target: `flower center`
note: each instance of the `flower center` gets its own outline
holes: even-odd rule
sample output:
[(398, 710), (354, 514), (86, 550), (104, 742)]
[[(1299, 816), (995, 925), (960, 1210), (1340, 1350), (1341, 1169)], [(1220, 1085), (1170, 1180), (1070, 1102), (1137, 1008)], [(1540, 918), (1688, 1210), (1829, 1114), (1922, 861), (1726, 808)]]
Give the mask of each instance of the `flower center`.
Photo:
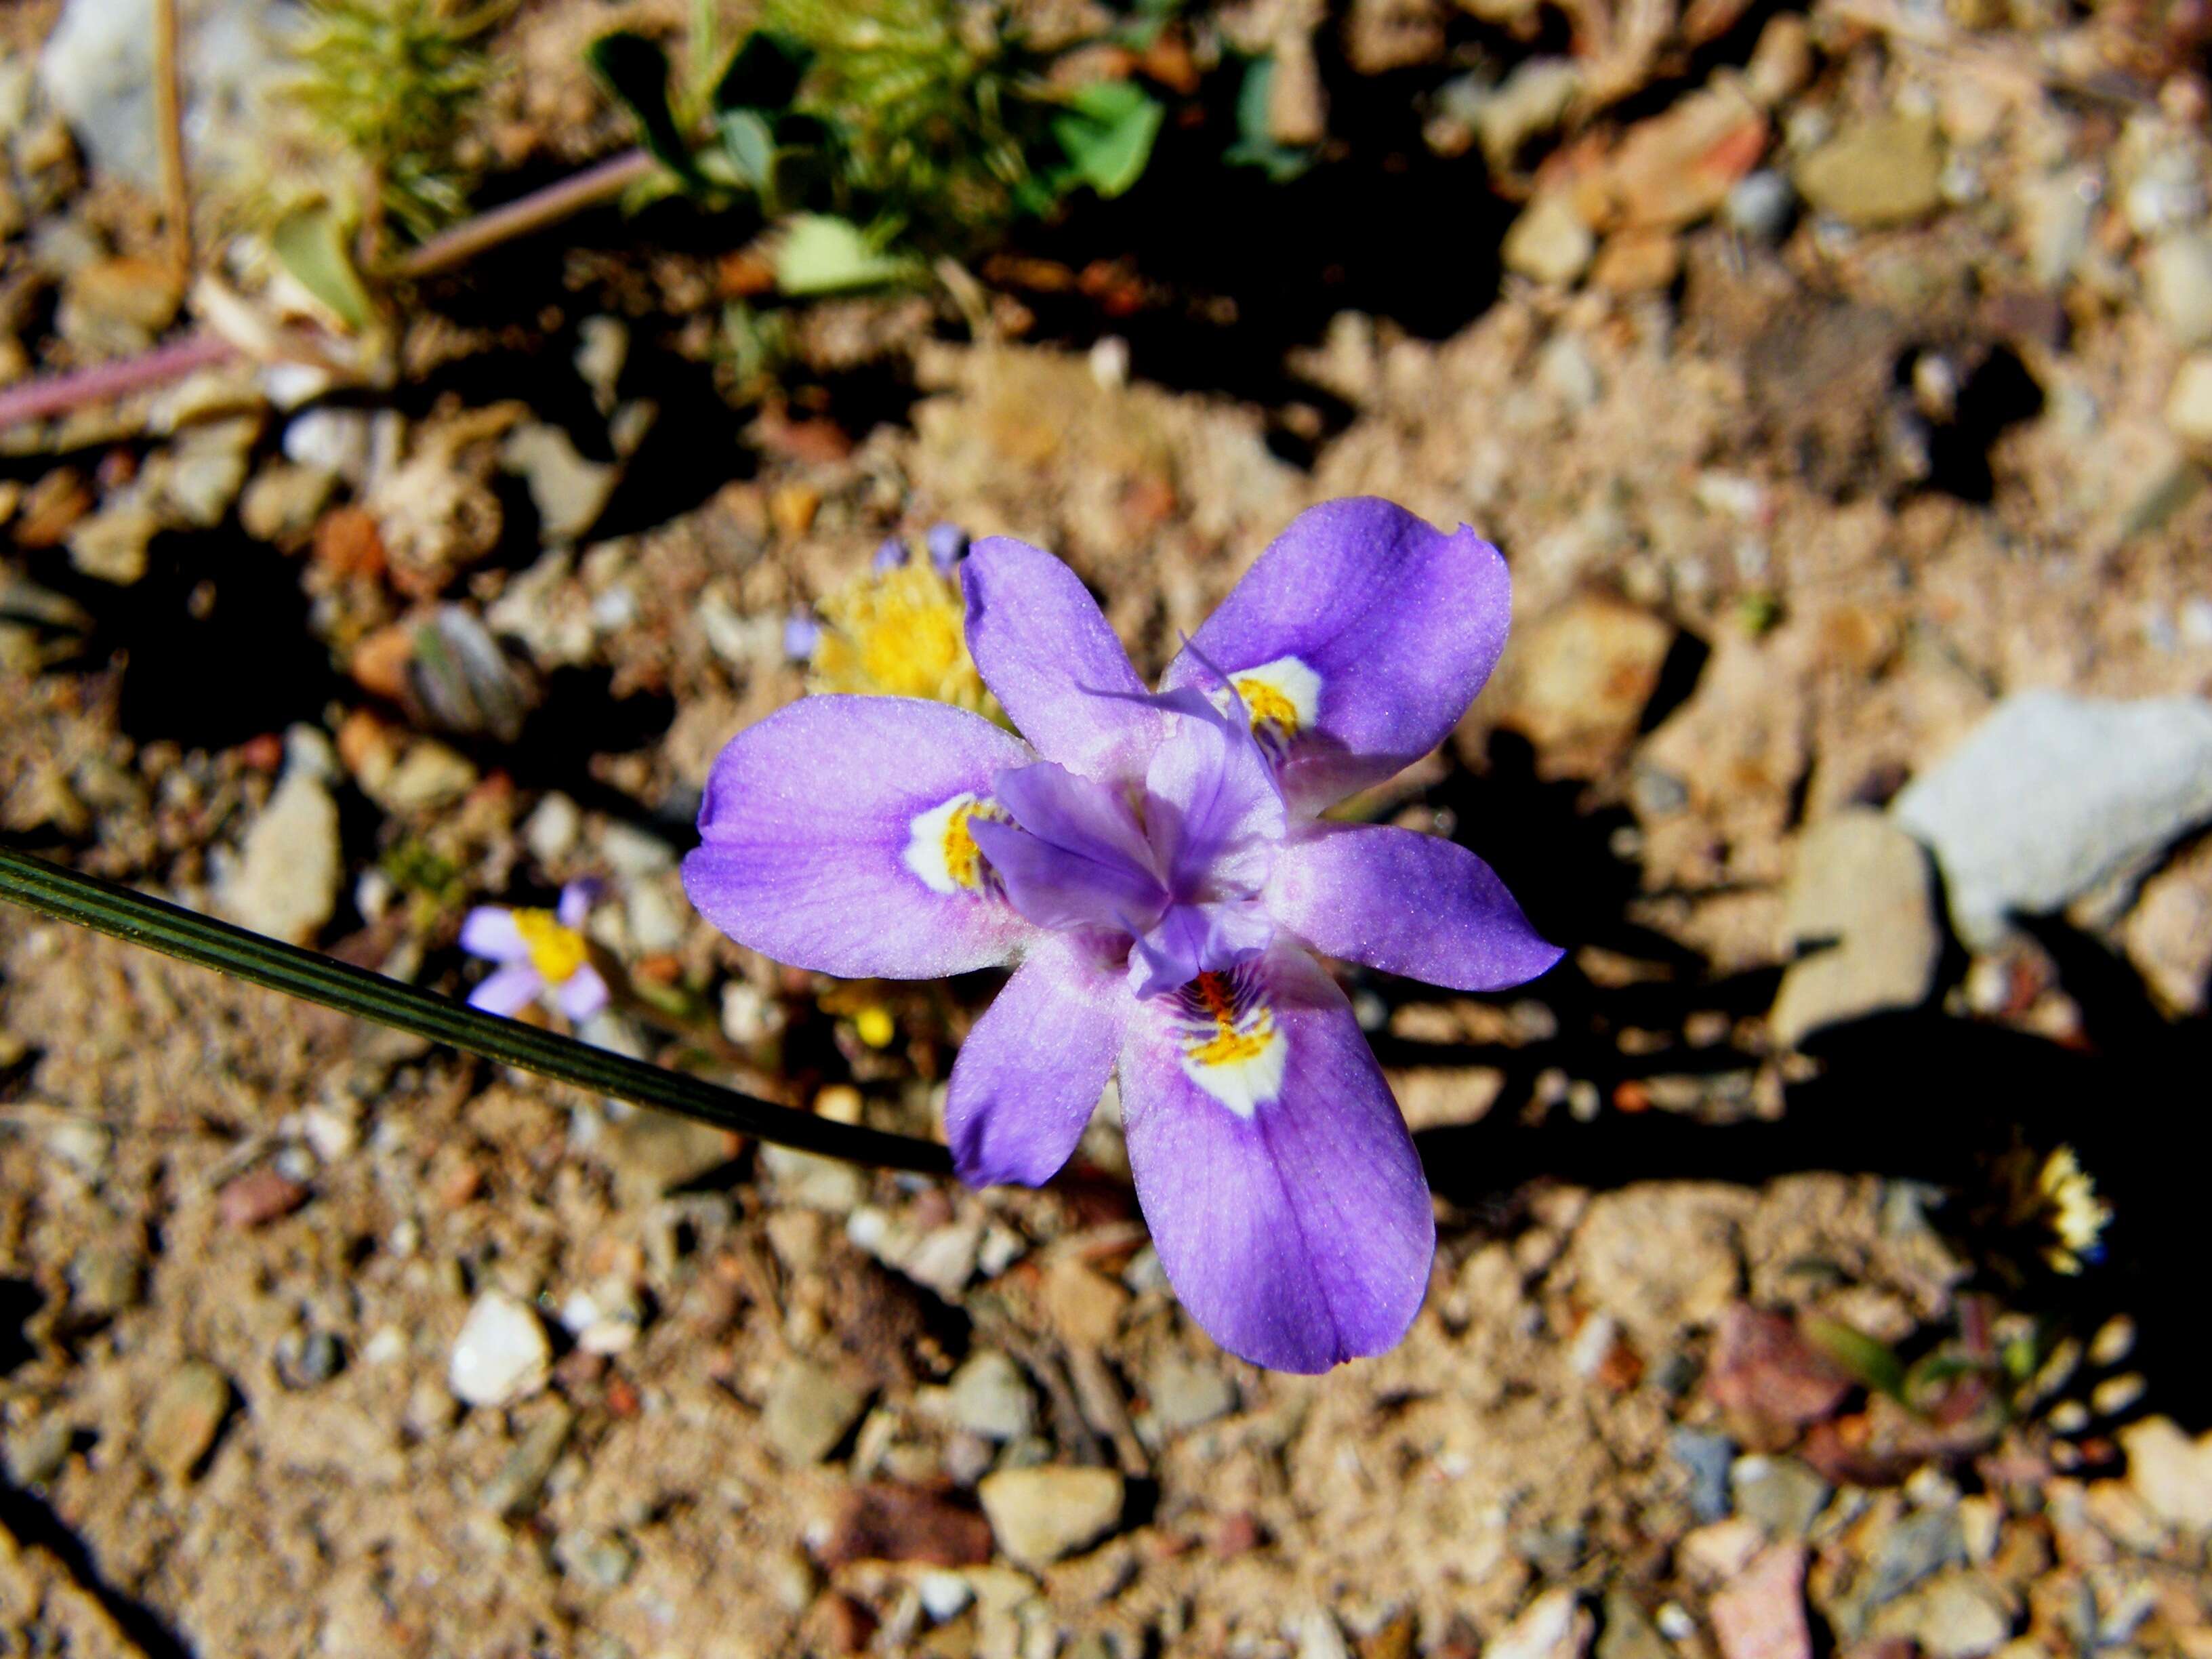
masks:
[(583, 966), (588, 952), (581, 933), (562, 924), (551, 910), (524, 908), (514, 912), (514, 923), (526, 949), (532, 966), (548, 984), (563, 984)]
[(1247, 963), (1230, 970), (1202, 972), (1175, 994), (1182, 1067), (1186, 1076), (1240, 1117), (1251, 1118), (1258, 1105), (1272, 1101), (1279, 1093), (1286, 1057), (1286, 1044), (1253, 966)]
[(987, 867), (971, 826), (977, 820), (1010, 823), (1012, 817), (997, 802), (965, 792), (916, 817), (910, 824), (908, 845), (903, 857), (908, 867), (935, 892), (981, 891), (987, 878)]
[(1231, 675), (1231, 684), (1243, 702), (1255, 737), (1279, 755), (1291, 740), (1316, 724), (1322, 678), (1297, 657), (1287, 656)]

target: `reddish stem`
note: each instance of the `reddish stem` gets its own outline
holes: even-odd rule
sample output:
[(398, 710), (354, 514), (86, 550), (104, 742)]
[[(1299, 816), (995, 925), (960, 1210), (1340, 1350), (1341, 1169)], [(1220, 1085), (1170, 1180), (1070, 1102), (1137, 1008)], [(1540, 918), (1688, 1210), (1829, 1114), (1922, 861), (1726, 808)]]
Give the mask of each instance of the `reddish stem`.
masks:
[(118, 398), (169, 382), (228, 360), (237, 352), (231, 342), (210, 331), (196, 332), (139, 356), (0, 390), (0, 428), (63, 413), (88, 404)]

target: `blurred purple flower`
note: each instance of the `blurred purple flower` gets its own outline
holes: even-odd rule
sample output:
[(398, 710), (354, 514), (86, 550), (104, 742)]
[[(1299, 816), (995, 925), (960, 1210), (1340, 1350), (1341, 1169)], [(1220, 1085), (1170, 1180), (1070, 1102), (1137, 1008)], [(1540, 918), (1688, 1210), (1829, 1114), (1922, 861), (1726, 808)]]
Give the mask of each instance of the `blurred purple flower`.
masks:
[(782, 647), (787, 660), (802, 664), (811, 659), (821, 639), (822, 629), (819, 622), (811, 611), (795, 608), (787, 617), (783, 626)]
[(909, 559), (909, 550), (902, 538), (891, 537), (881, 543), (872, 556), (872, 568), (878, 574), (902, 567)]
[(1470, 992), (1520, 984), (1558, 960), (1486, 865), (1451, 842), (1395, 828), (1320, 822), (1324, 808), (1404, 769), (1448, 735), (1499, 657), (1510, 615), (1508, 574), (1497, 551), (1466, 528), (1447, 535), (1385, 501), (1328, 502), (1302, 515), (1261, 559), (1148, 693), (1081, 580), (1054, 556), (1006, 538), (979, 542), (962, 568), (969, 646), (982, 676), (1028, 744), (972, 713), (909, 698), (812, 696), (739, 733), (715, 763), (684, 880), (696, 905), (735, 939), (790, 963), (842, 976), (928, 977), (1019, 963), (960, 1051), (950, 1083), (945, 1129), (958, 1170), (969, 1182), (1043, 1182), (1070, 1157), (1109, 1077), (1117, 1072), (1135, 1187), (1168, 1276), (1196, 1319), (1224, 1347), (1265, 1366), (1310, 1372), (1395, 1345), (1424, 1300), (1435, 1243), (1431, 1200), (1411, 1138), (1346, 998), (1313, 951)]
[(958, 525), (940, 521), (931, 526), (925, 534), (925, 543), (931, 559), (939, 571), (949, 574), (968, 550), (969, 537)]
[(588, 947), (580, 929), (599, 892), (597, 882), (571, 882), (562, 888), (555, 910), (489, 906), (475, 907), (464, 921), (459, 940), (465, 951), (501, 965), (477, 987), (467, 1000), (472, 1007), (512, 1018), (532, 1000), (538, 1000), (580, 1024), (606, 1006), (611, 994), (604, 979), (590, 963)]

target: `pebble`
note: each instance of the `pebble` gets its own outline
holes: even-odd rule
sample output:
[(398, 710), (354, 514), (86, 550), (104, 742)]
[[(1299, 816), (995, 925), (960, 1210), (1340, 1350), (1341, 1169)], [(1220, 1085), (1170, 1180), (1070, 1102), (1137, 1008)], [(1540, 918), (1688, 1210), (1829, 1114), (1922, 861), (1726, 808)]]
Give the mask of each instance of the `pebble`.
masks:
[(67, 532), (66, 541), (71, 564), (84, 575), (119, 586), (128, 586), (142, 580), (147, 572), (149, 543), (161, 528), (160, 518), (140, 491), (118, 491), (100, 510), (76, 521)]
[(2184, 1018), (2203, 1014), (2212, 1003), (2212, 842), (2200, 842), (2146, 883), (2122, 927), (2122, 942), (2130, 960), (2162, 1003)]
[(539, 535), (549, 546), (571, 544), (580, 538), (599, 518), (620, 477), (619, 467), (585, 459), (562, 428), (532, 421), (518, 426), (504, 439), (500, 457), (506, 470), (522, 476), (539, 518)]
[(1633, 125), (1624, 136), (1607, 170), (1607, 188), (1626, 228), (1681, 229), (1719, 211), (1733, 185), (1755, 166), (1766, 147), (1771, 131), (1765, 114), (1732, 82), (1717, 81), (1674, 102), (1663, 112)]
[(289, 1389), (304, 1389), (318, 1387), (331, 1379), (343, 1368), (344, 1358), (343, 1346), (333, 1333), (325, 1330), (289, 1333), (277, 1345), (275, 1359), (279, 1376)]
[(1804, 1538), (1826, 1504), (1831, 1490), (1827, 1480), (1798, 1458), (1753, 1455), (1735, 1460), (1731, 1481), (1736, 1511), (1758, 1523), (1778, 1542)]
[(636, 1565), (637, 1552), (620, 1537), (576, 1528), (556, 1535), (552, 1547), (553, 1559), (566, 1576), (595, 1589), (613, 1591), (627, 1581)]
[(627, 360), (629, 341), (629, 326), (617, 317), (603, 314), (586, 318), (578, 325), (578, 343), (571, 360), (579, 375), (591, 391), (595, 406), (602, 416), (611, 415), (616, 404), (618, 381)]
[(1047, 1464), (1030, 1468), (999, 1470), (979, 1483), (978, 1494), (999, 1548), (1018, 1565), (1038, 1569), (1094, 1543), (1116, 1527), (1124, 1503), (1123, 1477), (1112, 1469)]
[(1597, 248), (1594, 234), (1564, 191), (1550, 191), (1539, 193), (1510, 228), (1502, 243), (1501, 256), (1508, 269), (1541, 283), (1564, 286), (1576, 281), (1589, 265)]
[(1595, 1626), (1593, 1616), (1582, 1604), (1579, 1591), (1564, 1585), (1541, 1594), (1503, 1631), (1483, 1646), (1483, 1659), (1578, 1659), (1588, 1649)]
[(503, 1407), (534, 1395), (545, 1386), (551, 1357), (550, 1343), (536, 1315), (528, 1306), (506, 1293), (494, 1291), (482, 1293), (472, 1306), (452, 1351), (447, 1376), (451, 1393), (467, 1406)]
[(1788, 231), (1795, 214), (1796, 194), (1787, 177), (1776, 170), (1764, 169), (1749, 173), (1732, 185), (1722, 208), (1722, 221), (1729, 229), (1756, 242), (1770, 245), (1779, 242)]
[(142, 1427), (140, 1444), (149, 1464), (173, 1483), (182, 1484), (192, 1475), (210, 1451), (231, 1407), (234, 1395), (228, 1379), (211, 1364), (194, 1360), (173, 1371), (149, 1406)]
[(1931, 993), (1943, 943), (1935, 909), (1927, 854), (1884, 813), (1855, 807), (1818, 822), (1801, 840), (1785, 900), (1780, 951), (1790, 959), (1769, 1020), (1776, 1042), (1791, 1048), (1816, 1030), (1880, 1012), (1918, 1007)]
[(65, 1465), (75, 1438), (75, 1427), (60, 1410), (48, 1413), (21, 1426), (8, 1430), (4, 1438), (4, 1457), (0, 1457), (13, 1486), (27, 1488), (41, 1487), (56, 1477)]
[(1870, 1628), (1875, 1638), (1909, 1638), (1927, 1659), (1978, 1659), (1994, 1651), (2009, 1638), (2012, 1620), (1999, 1589), (1980, 1574), (1963, 1570), (1946, 1573), (1881, 1610)]
[(1146, 1389), (1153, 1423), (1168, 1434), (1188, 1431), (1229, 1414), (1237, 1409), (1237, 1392), (1234, 1381), (1218, 1369), (1171, 1355), (1157, 1364), (1146, 1376)]
[(146, 1261), (135, 1243), (107, 1238), (83, 1246), (73, 1255), (68, 1267), (71, 1309), (98, 1318), (109, 1318), (138, 1304), (143, 1295)]
[(574, 847), (583, 828), (581, 812), (575, 800), (562, 792), (547, 793), (525, 821), (521, 831), (525, 845), (540, 866), (550, 866), (562, 861)]
[(933, 1623), (942, 1623), (957, 1616), (972, 1602), (975, 1595), (966, 1578), (958, 1573), (939, 1571), (923, 1571), (915, 1581), (916, 1592), (925, 1612)]
[(2166, 424), (2179, 436), (2190, 442), (2212, 446), (2212, 350), (2199, 350), (2185, 358), (2177, 372), (2164, 408)]
[(1671, 1659), (1670, 1651), (1639, 1602), (1630, 1593), (1616, 1586), (1606, 1593), (1603, 1607), (1603, 1627), (1595, 1644), (1595, 1659)]
[(1859, 228), (1908, 223), (1935, 213), (1942, 204), (1943, 149), (1933, 122), (1913, 116), (1893, 114), (1850, 125), (1805, 156), (1794, 169), (1798, 192), (1818, 211)]
[(1693, 1516), (1701, 1522), (1717, 1522), (1730, 1514), (1730, 1470), (1735, 1460), (1735, 1443), (1726, 1436), (1678, 1426), (1669, 1436), (1669, 1450), (1690, 1477), (1689, 1498)]
[(550, 1410), (535, 1419), (479, 1494), (483, 1508), (503, 1519), (515, 1518), (536, 1509), (550, 1474), (566, 1446), (574, 1425), (574, 1413), (564, 1403), (556, 1402)]
[(143, 258), (126, 257), (98, 259), (76, 267), (65, 281), (56, 319), (57, 330), (72, 344), (98, 356), (115, 356), (145, 350), (175, 317), (182, 295), (177, 276), (166, 264)]
[(1878, 1608), (1943, 1568), (1965, 1563), (1965, 1538), (1955, 1510), (1947, 1508), (1910, 1514), (1881, 1531), (1867, 1552), (1866, 1571), (1852, 1598), (1863, 1608)]
[(1035, 1431), (1037, 1420), (1036, 1401), (1030, 1383), (1017, 1363), (998, 1349), (984, 1349), (975, 1353), (956, 1370), (943, 1395), (944, 1417), (958, 1427), (993, 1441), (1003, 1442), (1021, 1439)]
[(217, 885), (221, 909), (242, 926), (289, 943), (310, 945), (334, 912), (344, 876), (337, 808), (327, 785), (336, 763), (326, 738), (312, 728), (296, 726), (289, 735), (288, 765), (275, 791), (246, 833), (237, 860)]
[(1662, 617), (1615, 599), (1584, 594), (1544, 616), (1522, 634), (1492, 696), (1499, 723), (1524, 735), (1535, 745), (1547, 775), (1589, 775), (1601, 771), (1633, 741), (1675, 637), (1676, 629)]
[(1769, 1546), (1711, 1601), (1709, 1612), (1717, 1645), (1724, 1659), (1811, 1659), (1812, 1644), (1803, 1601), (1806, 1556), (1802, 1546), (1793, 1544)]
[(2143, 279), (2148, 307), (2172, 338), (2185, 349), (2212, 345), (2212, 230), (2198, 228), (2166, 237), (2153, 245), (2143, 260)]
[(322, 469), (276, 461), (262, 468), (247, 484), (240, 501), (240, 525), (256, 541), (286, 544), (307, 536), (320, 516), (336, 486), (335, 475)]
[(2009, 914), (2045, 915), (2160, 849), (2212, 815), (2212, 702), (2187, 696), (2130, 702), (2084, 698), (2053, 690), (2033, 690), (2009, 696), (1965, 740), (1900, 794), (1891, 808), (1897, 823), (1931, 848), (1944, 876), (1954, 925), (1969, 947), (1988, 949), (2005, 936)]
[(291, 1213), (306, 1203), (309, 1189), (270, 1165), (263, 1165), (235, 1177), (222, 1187), (217, 1195), (217, 1211), (225, 1225), (234, 1230), (249, 1230)]
[(784, 1364), (773, 1380), (762, 1411), (761, 1430), (771, 1446), (787, 1462), (809, 1465), (823, 1461), (845, 1440), (867, 1406), (868, 1393), (841, 1372), (795, 1359)]
[(2192, 1439), (2168, 1418), (2153, 1415), (2121, 1430), (2118, 1437), (2127, 1458), (2129, 1484), (2145, 1506), (2164, 1523), (2200, 1538), (2212, 1534), (2212, 1432)]

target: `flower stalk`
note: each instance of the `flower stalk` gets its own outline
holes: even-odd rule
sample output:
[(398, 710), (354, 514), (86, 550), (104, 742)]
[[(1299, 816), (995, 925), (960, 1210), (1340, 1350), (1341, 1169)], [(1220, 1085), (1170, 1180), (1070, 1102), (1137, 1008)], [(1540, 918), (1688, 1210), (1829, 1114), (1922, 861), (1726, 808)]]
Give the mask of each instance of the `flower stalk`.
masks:
[(836, 1121), (727, 1089), (696, 1077), (619, 1055), (547, 1030), (492, 1015), (380, 975), (257, 933), (12, 849), (0, 848), (0, 897), (57, 919), (492, 1060), (635, 1103), (686, 1116), (767, 1142), (860, 1164), (936, 1175), (951, 1172), (946, 1148), (925, 1139)]

